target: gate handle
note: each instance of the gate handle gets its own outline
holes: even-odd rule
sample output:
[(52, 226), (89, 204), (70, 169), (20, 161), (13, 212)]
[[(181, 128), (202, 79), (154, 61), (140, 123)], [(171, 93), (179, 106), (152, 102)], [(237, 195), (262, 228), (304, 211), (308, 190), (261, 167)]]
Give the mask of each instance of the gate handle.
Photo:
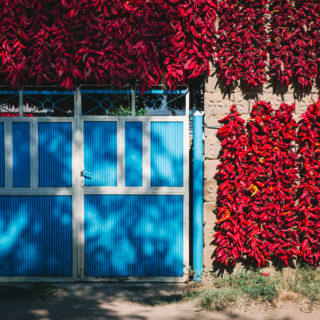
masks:
[(89, 175), (92, 173), (88, 172), (87, 172), (83, 170), (81, 170), (81, 176), (84, 177), (86, 176), (84, 175)]

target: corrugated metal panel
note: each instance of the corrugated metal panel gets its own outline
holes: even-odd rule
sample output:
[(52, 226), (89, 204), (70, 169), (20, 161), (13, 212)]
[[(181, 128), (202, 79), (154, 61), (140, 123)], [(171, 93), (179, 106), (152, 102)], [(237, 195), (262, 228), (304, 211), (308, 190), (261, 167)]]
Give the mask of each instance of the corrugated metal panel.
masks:
[(105, 122), (99, 121), (95, 122), (87, 121), (84, 124), (84, 160), (85, 172), (84, 182), (85, 186), (117, 186), (117, 122)]
[(5, 183), (5, 161), (4, 142), (4, 124), (2, 121), (0, 124), (0, 187), (4, 187)]
[(72, 196), (0, 196), (0, 276), (72, 276)]
[(72, 187), (72, 123), (49, 123), (39, 122), (38, 127), (39, 163), (39, 187)]
[(169, 195), (85, 195), (85, 271), (87, 276), (183, 276), (183, 196)]
[(151, 122), (151, 186), (156, 187), (183, 187), (183, 122)]
[(142, 122), (126, 122), (125, 125), (125, 186), (142, 186)]
[(13, 122), (12, 127), (13, 151), (13, 187), (30, 187), (30, 124), (27, 122)]

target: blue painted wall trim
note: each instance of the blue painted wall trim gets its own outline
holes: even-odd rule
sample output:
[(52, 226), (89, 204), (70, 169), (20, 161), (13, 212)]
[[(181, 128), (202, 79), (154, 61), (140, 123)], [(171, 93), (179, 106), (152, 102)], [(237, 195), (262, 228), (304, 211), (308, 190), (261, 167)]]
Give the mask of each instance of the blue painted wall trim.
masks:
[(125, 185), (129, 187), (134, 187), (142, 186), (142, 171), (143, 173), (142, 164), (142, 154), (143, 150), (142, 141), (142, 128), (143, 122), (137, 122), (127, 121), (125, 124)]
[(25, 187), (27, 188), (30, 187), (30, 122), (13, 122), (12, 127), (13, 151), (13, 186), (22, 188)]
[(194, 113), (193, 122), (194, 131), (193, 136), (193, 255), (194, 281), (199, 281), (201, 280), (203, 265), (203, 115), (199, 112)]

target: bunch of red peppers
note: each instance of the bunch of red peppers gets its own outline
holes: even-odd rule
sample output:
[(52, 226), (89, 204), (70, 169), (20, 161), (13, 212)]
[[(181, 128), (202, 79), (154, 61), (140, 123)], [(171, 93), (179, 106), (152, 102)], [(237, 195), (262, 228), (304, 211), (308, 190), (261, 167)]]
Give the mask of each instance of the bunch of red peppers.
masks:
[(247, 218), (250, 222), (250, 227), (247, 234), (248, 258), (259, 266), (264, 266), (266, 261), (270, 259), (271, 253), (270, 242), (267, 235), (271, 232), (266, 229), (267, 224), (273, 219), (272, 215), (273, 209), (273, 203), (268, 201), (268, 194), (273, 192), (273, 190), (268, 190), (266, 181), (272, 180), (272, 168), (269, 157), (272, 155), (273, 147), (272, 134), (274, 130), (273, 114), (273, 110), (269, 104), (264, 102), (259, 102), (253, 106), (250, 118), (246, 126), (248, 135), (249, 145), (248, 155), (251, 159), (251, 163), (247, 166), (246, 183), (246, 190), (250, 193), (250, 197), (246, 205)]
[(218, 130), (218, 136), (221, 141), (222, 150), (220, 156), (221, 163), (218, 166), (217, 178), (219, 182), (217, 204), (218, 202), (217, 220), (218, 218), (217, 226), (219, 230), (214, 236), (217, 247), (215, 254), (216, 260), (223, 264), (234, 266), (239, 259), (246, 253), (245, 241), (246, 237), (246, 222), (244, 208), (248, 198), (244, 189), (245, 166), (247, 155), (247, 150), (248, 142), (243, 120), (237, 111), (235, 106), (231, 107), (230, 115), (219, 121), (225, 125)]
[[(195, 78), (203, 74), (209, 75), (209, 62), (212, 58), (215, 52), (216, 44), (216, 30), (215, 25), (218, 0), (198, 0), (194, 1), (184, 0), (165, 0), (161, 2), (168, 2), (170, 5), (165, 6), (167, 17), (162, 18), (165, 21), (169, 21), (171, 29), (170, 36), (164, 35), (167, 40), (161, 44), (161, 54), (160, 61), (164, 60), (164, 65), (165, 79), (170, 88), (175, 86), (180, 83), (185, 83), (187, 79)], [(157, 26), (153, 26), (154, 34), (159, 35), (159, 31)], [(160, 34), (159, 40), (164, 38)], [(150, 24), (154, 21), (150, 19)], [(160, 2), (155, 0), (155, 3)]]
[[(304, 89), (310, 88), (318, 76), (320, 61), (320, 5), (319, 1), (303, 0), (168, 0), (115, 0), (111, 1), (93, 0), (1, 0), (0, 5), (0, 68), (1, 82), (16, 87), (23, 85), (55, 84), (71, 89), (81, 83), (126, 85), (138, 81), (144, 91), (161, 82), (166, 82), (170, 88), (209, 72), (209, 62), (213, 56), (219, 77), (228, 85), (240, 82), (252, 88), (261, 86), (266, 80), (267, 59), (269, 54), (269, 66), (271, 77), (286, 86), (295, 81)], [(219, 32), (215, 32), (216, 13), (219, 13)]]
[(298, 149), (300, 173), (301, 179), (298, 191), (299, 209), (299, 227), (301, 246), (301, 255), (304, 260), (315, 266), (319, 266), (320, 256), (320, 169), (320, 99), (318, 103), (312, 104), (305, 113), (300, 123), (298, 135), (299, 141)]
[(265, 265), (265, 261), (275, 259), (288, 265), (297, 253), (297, 247), (299, 243), (298, 234), (296, 229), (297, 223), (297, 217), (295, 209), (295, 191), (298, 175), (296, 156), (293, 150), (293, 144), (297, 125), (292, 117), (294, 106), (282, 104), (276, 112), (267, 102), (259, 102), (254, 106), (247, 126), (249, 138), (251, 164), (248, 171), (248, 182), (249, 188), (256, 188), (257, 192), (251, 199), (248, 210), (255, 225), (255, 231), (250, 242), (253, 250), (253, 243), (257, 245), (257, 253), (251, 257), (259, 265)]
[(253, 1), (241, 0), (237, 1), (229, 0), (222, 0), (219, 5), (219, 15), (220, 19), (219, 28), (219, 37), (217, 43), (217, 53), (216, 64), (218, 72), (218, 76), (228, 85), (232, 84), (239, 80), (243, 82), (250, 88), (261, 86), (266, 81), (267, 39), (265, 27), (268, 11), (264, 0)]
[(111, 1), (91, 0), (1, 0), (0, 5), (0, 67), (1, 81), (15, 87), (26, 84), (57, 84), (70, 89), (80, 83), (92, 83), (97, 84), (110, 83), (122, 85), (138, 80), (144, 90), (165, 80), (170, 88), (209, 71), (209, 59), (213, 56), (216, 38), (215, 23), (217, 0), (199, 0), (195, 1), (183, 0), (115, 0)]
[[(295, 144), (297, 140), (297, 124), (293, 117), (293, 113), (295, 108), (295, 104), (289, 105), (282, 103), (279, 109), (275, 112), (274, 121), (275, 130), (273, 134), (275, 153), (271, 156), (270, 165), (273, 161), (273, 179), (274, 193), (273, 197), (274, 201), (273, 221), (276, 230), (269, 228), (273, 233), (275, 243), (273, 243), (272, 254), (275, 258), (283, 262), (288, 266), (289, 262), (299, 255), (298, 249), (300, 245), (297, 225), (298, 219), (296, 203), (296, 192), (299, 179), (299, 175), (297, 160), (297, 155), (295, 151)], [(269, 202), (272, 197), (270, 193)]]
[[(297, 156), (294, 150), (294, 143), (297, 139), (296, 134), (297, 124), (293, 118), (294, 105), (282, 104), (276, 112), (268, 103), (262, 101), (254, 104), (246, 129), (241, 128), (241, 141), (236, 142), (227, 135), (222, 142), (221, 162), (217, 176), (219, 184), (217, 207), (217, 215), (226, 208), (232, 213), (229, 220), (218, 222), (217, 227), (218, 231), (214, 236), (217, 247), (214, 259), (228, 266), (231, 260), (234, 265), (240, 257), (246, 259), (258, 266), (265, 266), (268, 260), (275, 260), (287, 265), (299, 254), (300, 243), (298, 225), (298, 216), (296, 204), (296, 196), (298, 177)], [(242, 155), (234, 166), (235, 156), (239, 151)], [(236, 190), (237, 197), (235, 202), (231, 191)], [(231, 110), (229, 117), (233, 119), (235, 111)], [(234, 146), (242, 146), (241, 152)], [(221, 130), (225, 133), (227, 124)], [(218, 131), (218, 137), (221, 138), (221, 132)], [(225, 155), (232, 155), (228, 159)]]
[(218, 75), (227, 85), (235, 84), (239, 79), (249, 87), (257, 87), (266, 82), (266, 70), (268, 55), (269, 59), (268, 63), (270, 77), (284, 86), (288, 86), (292, 83), (298, 84), (300, 88), (304, 90), (312, 88), (316, 78), (319, 78), (320, 54), (320, 5), (319, 1), (303, 0), (240, 0), (236, 1), (228, 0), (222, 0), (219, 4), (218, 12), (219, 16), (219, 28), (218, 33), (216, 63)]
[(270, 74), (272, 78), (282, 83), (282, 85), (288, 86), (294, 79), (302, 89), (311, 88), (318, 73), (318, 55), (320, 35), (319, 33), (320, 19), (319, 3), (317, 1), (303, 0), (271, 0), (270, 11), (271, 9), (271, 20), (268, 47), (270, 55)]

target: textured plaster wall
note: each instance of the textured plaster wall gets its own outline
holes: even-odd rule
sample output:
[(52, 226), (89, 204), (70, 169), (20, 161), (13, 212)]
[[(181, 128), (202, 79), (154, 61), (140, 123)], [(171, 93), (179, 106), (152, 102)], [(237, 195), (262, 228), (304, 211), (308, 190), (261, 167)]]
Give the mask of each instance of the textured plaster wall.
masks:
[[(248, 120), (250, 111), (255, 101), (263, 100), (271, 103), (273, 108), (277, 110), (282, 102), (289, 104), (295, 103), (295, 113), (294, 117), (298, 121), (300, 115), (304, 113), (310, 104), (317, 101), (319, 96), (319, 89), (315, 88), (307, 94), (303, 95), (297, 92), (291, 87), (287, 91), (272, 87), (270, 84), (266, 84), (262, 89), (252, 91), (237, 87), (231, 90), (227, 90), (220, 85), (215, 74), (214, 68), (211, 68), (211, 74), (208, 78), (205, 87), (205, 95), (204, 124), (208, 126), (219, 126), (218, 120), (222, 118), (229, 113), (230, 107), (235, 103), (244, 120)], [(216, 221), (215, 215), (212, 211), (216, 209), (217, 187), (217, 183), (214, 177), (219, 163), (218, 156), (221, 148), (219, 139), (216, 137), (217, 129), (211, 128), (205, 128), (205, 144), (204, 151), (205, 155), (204, 170), (204, 244), (203, 258), (204, 267), (208, 269), (212, 269), (212, 255), (215, 247), (211, 244), (214, 231), (213, 229)]]

